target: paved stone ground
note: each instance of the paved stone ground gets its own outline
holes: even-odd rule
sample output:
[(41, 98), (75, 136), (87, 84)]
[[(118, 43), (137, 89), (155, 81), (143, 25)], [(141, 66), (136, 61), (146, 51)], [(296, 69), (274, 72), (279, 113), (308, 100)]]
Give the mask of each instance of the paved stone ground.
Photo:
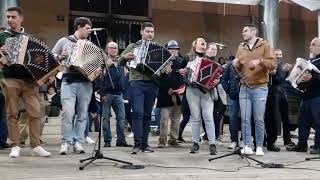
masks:
[[(133, 163), (137, 165), (145, 165), (145, 169), (135, 170), (127, 170), (119, 168), (122, 164), (107, 160), (99, 160), (90, 165), (83, 171), (79, 170), (79, 159), (90, 157), (93, 145), (84, 144), (87, 154), (73, 154), (65, 156), (58, 155), (59, 145), (58, 135), (54, 136), (46, 136), (47, 144), (43, 146), (54, 154), (49, 158), (30, 157), (29, 152), (29, 148), (24, 148), (20, 158), (14, 159), (8, 158), (9, 150), (0, 150), (0, 180), (15, 179), (59, 179), (63, 180), (96, 179), (121, 179), (130, 180), (137, 179), (142, 180), (151, 179), (153, 180), (176, 179), (186, 180), (211, 179), (274, 179), (278, 180), (287, 179), (294, 180), (299, 179), (319, 179), (320, 177), (320, 161), (308, 161), (289, 166), (291, 168), (306, 168), (319, 169), (319, 171), (296, 169), (262, 169), (254, 161), (243, 159), (236, 155), (209, 162), (207, 158), (214, 157), (208, 155), (208, 149), (207, 145), (201, 145), (200, 149), (200, 153), (192, 155), (188, 150), (192, 143), (187, 143), (183, 144), (179, 147), (170, 147), (162, 149), (155, 148), (155, 153), (142, 153), (135, 155), (130, 154), (130, 148), (121, 148), (115, 147), (107, 148), (103, 148), (104, 155), (109, 157), (116, 158)], [(265, 156), (261, 157), (251, 156), (267, 163), (277, 163), (290, 164), (301, 161), (304, 161), (305, 157), (310, 157), (310, 155), (303, 153), (286, 152), (283, 145), (280, 153), (274, 153), (268, 152), (265, 148)], [(222, 155), (232, 152), (222, 145), (218, 147), (218, 155)], [(156, 147), (157, 143), (157, 136), (150, 136), (150, 144)], [(190, 128), (188, 127), (185, 134), (186, 139), (190, 141)], [(127, 138), (128, 142), (132, 143), (132, 138)], [(97, 134), (94, 133), (91, 135), (96, 138)], [(224, 138), (228, 140), (228, 135)], [(279, 140), (279, 145), (283, 143)]]

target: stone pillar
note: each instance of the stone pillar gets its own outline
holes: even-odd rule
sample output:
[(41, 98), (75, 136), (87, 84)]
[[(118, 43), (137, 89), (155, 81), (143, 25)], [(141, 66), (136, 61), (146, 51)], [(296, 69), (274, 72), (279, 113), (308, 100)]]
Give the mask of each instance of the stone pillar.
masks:
[(260, 4), (260, 14), (259, 12), (260, 18), (260, 35), (270, 43), (273, 48), (275, 48), (278, 46), (279, 26), (278, 4), (278, 0), (262, 0)]

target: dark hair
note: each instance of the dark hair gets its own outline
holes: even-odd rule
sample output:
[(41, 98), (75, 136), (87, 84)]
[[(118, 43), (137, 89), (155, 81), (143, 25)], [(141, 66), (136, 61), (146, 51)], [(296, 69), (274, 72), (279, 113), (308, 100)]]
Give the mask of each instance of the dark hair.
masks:
[(6, 28), (2, 26), (0, 26), (0, 30), (5, 30)]
[(141, 30), (143, 30), (147, 27), (151, 27), (154, 28), (154, 25), (150, 22), (144, 22), (141, 27)]
[(78, 26), (83, 27), (88, 24), (88, 25), (92, 26), (92, 23), (90, 19), (86, 17), (79, 17), (75, 19), (74, 22), (74, 30), (76, 31), (78, 28)]
[(17, 6), (18, 7), (11, 7), (7, 8), (6, 12), (7, 11), (16, 11), (20, 16), (23, 15), (23, 11), (22, 8)]

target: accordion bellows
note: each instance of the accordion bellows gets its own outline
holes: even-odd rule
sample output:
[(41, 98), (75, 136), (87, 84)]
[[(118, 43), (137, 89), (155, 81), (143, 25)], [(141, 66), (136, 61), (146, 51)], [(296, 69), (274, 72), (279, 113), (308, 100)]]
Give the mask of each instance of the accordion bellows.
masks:
[(88, 80), (93, 81), (99, 76), (102, 68), (102, 64), (104, 64), (104, 60), (105, 58), (101, 52), (100, 48), (91, 42), (87, 40), (78, 40), (76, 45), (71, 55), (71, 66), (72, 66), (78, 71), (82, 73)]
[(210, 90), (215, 87), (213, 83), (214, 79), (220, 78), (223, 72), (223, 69), (220, 64), (206, 58), (202, 58), (198, 57), (194, 60), (189, 62), (187, 66), (189, 70), (189, 72), (186, 81), (189, 84), (195, 84), (200, 86), (206, 90)]
[(135, 48), (133, 52), (135, 56), (134, 60), (130, 62), (130, 67), (134, 68), (138, 71), (143, 72), (141, 73), (148, 74), (153, 76), (157, 76), (159, 77), (161, 73), (161, 70), (169, 63), (171, 58), (171, 54), (166, 48), (159, 44), (155, 42), (147, 41), (143, 41), (143, 39), (139, 45)]
[(21, 36), (7, 38), (5, 44), (9, 52), (7, 65), (12, 66), (22, 66), (27, 69), (27, 70), (32, 76), (39, 86), (48, 81), (49, 78), (56, 75), (58, 72), (63, 70), (63, 66), (57, 61), (51, 51), (46, 44), (35, 38), (31, 36), (23, 35), (19, 35)]

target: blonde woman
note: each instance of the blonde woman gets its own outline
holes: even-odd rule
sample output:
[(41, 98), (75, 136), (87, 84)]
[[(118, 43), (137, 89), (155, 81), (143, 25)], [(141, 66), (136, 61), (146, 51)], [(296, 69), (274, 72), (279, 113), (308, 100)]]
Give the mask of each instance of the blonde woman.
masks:
[[(213, 116), (214, 103), (211, 91), (207, 91), (202, 88), (194, 83), (188, 78), (188, 81), (186, 91), (186, 95), (190, 110), (191, 114), (192, 129), (192, 133), (193, 145), (190, 150), (190, 153), (197, 153), (199, 149), (200, 135), (201, 116), (203, 118), (208, 136), (209, 142), (209, 151), (211, 156), (217, 154), (215, 142), (215, 127), (214, 123)], [(185, 77), (191, 77), (192, 80), (194, 71), (196, 68), (197, 64), (201, 62), (201, 58), (205, 56), (204, 55), (206, 48), (206, 41), (202, 38), (198, 38), (192, 43), (191, 52), (186, 56), (187, 62), (186, 68), (178, 70)], [(213, 82), (215, 86), (219, 83), (218, 78)]]

